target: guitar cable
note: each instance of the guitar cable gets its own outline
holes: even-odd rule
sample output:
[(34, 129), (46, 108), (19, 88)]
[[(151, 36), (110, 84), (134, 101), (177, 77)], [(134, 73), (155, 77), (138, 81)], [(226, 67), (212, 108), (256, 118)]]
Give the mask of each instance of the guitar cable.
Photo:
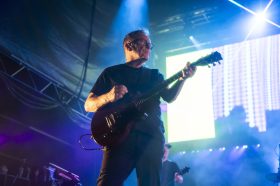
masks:
[(78, 142), (80, 145), (82, 149), (87, 150), (104, 150), (105, 148), (104, 147), (94, 148), (89, 148), (84, 146), (82, 142), (82, 139), (87, 136), (90, 136), (90, 139), (93, 140), (92, 135), (90, 134), (84, 134), (82, 135), (81, 135), (78, 141)]

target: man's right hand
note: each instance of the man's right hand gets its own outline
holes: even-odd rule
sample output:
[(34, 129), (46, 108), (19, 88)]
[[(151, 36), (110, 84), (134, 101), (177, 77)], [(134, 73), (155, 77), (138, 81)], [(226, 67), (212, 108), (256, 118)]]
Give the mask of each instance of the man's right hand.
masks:
[(123, 96), (127, 93), (128, 93), (127, 87), (124, 85), (116, 85), (107, 93), (107, 97), (110, 102), (114, 102), (122, 98), (123, 98)]

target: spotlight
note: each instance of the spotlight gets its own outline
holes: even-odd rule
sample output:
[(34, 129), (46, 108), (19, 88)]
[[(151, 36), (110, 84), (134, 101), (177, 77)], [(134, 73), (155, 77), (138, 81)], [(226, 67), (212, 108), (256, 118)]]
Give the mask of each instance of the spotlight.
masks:
[(193, 38), (195, 37), (191, 35), (190, 37), (189, 35), (189, 39), (193, 44), (197, 50), (202, 50), (202, 48), (200, 43), (197, 39)]
[(256, 13), (254, 17), (253, 16), (251, 31), (250, 31), (251, 33), (250, 34), (254, 31), (262, 32), (264, 28), (266, 22), (264, 21), (267, 20), (266, 16), (267, 16), (265, 12), (258, 12), (260, 13)]
[(209, 149), (209, 152), (212, 152), (213, 150), (214, 149)]
[(256, 13), (255, 18), (258, 22), (264, 22), (266, 19), (266, 14), (263, 12), (258, 12), (260, 13)]
[(246, 149), (248, 148), (248, 145), (242, 145), (244, 146), (241, 148)]
[(254, 24), (249, 32), (246, 37), (245, 39), (246, 41), (257, 27), (258, 27), (259, 30), (260, 26), (259, 24), (262, 23), (266, 22), (279, 28), (280, 28), (280, 25), (277, 24), (273, 22), (267, 18), (266, 19), (266, 15), (265, 15), (271, 5), (273, 1), (274, 0), (270, 0), (264, 9), (264, 10), (260, 11), (262, 12), (260, 13), (255, 12), (244, 6), (233, 0), (227, 0), (230, 2), (248, 12), (255, 16), (255, 24)]
[(235, 149), (239, 149), (241, 147), (237, 146), (236, 145)]

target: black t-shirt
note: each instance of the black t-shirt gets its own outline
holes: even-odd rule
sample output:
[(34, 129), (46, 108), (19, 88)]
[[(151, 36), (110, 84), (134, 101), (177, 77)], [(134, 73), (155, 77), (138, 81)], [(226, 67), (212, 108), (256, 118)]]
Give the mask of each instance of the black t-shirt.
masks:
[[(142, 94), (153, 88), (164, 80), (163, 75), (159, 73), (159, 71), (155, 69), (150, 69), (145, 67), (137, 68), (133, 68), (126, 64), (121, 64), (106, 68), (101, 74), (98, 78), (95, 84), (91, 90), (95, 95), (99, 96), (108, 92), (116, 85), (124, 85), (128, 88), (128, 93), (121, 99), (128, 100), (136, 94)], [(134, 121), (135, 125), (135, 129), (153, 135), (159, 131), (162, 133), (164, 132), (162, 123), (161, 119), (160, 100), (160, 96), (155, 96), (141, 106), (141, 110), (145, 112), (148, 116), (148, 118), (144, 120), (138, 118)]]
[(167, 160), (165, 161), (164, 161), (162, 165), (161, 176), (161, 186), (174, 186), (175, 184), (174, 178), (175, 172), (181, 173), (180, 172), (180, 170), (177, 164), (174, 162)]

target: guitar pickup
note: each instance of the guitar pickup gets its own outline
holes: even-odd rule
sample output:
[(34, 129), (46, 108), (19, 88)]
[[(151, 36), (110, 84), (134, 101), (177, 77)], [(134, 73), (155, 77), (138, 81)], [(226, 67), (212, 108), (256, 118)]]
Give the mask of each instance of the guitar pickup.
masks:
[(115, 122), (115, 119), (114, 114), (110, 114), (110, 115), (105, 117), (107, 125), (110, 129), (112, 129)]

